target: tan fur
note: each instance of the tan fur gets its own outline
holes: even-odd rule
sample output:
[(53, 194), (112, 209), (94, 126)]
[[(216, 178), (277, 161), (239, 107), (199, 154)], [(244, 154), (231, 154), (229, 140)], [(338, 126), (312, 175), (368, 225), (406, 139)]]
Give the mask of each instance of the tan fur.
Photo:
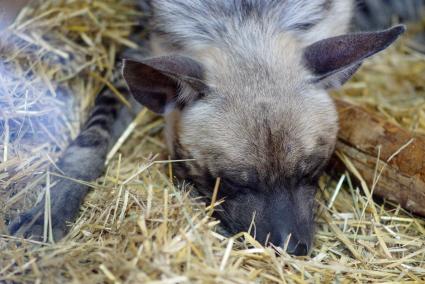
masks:
[[(205, 82), (214, 89), (214, 93), (210, 94), (207, 99), (197, 103), (181, 117), (179, 109), (166, 116), (167, 128), (167, 138), (171, 153), (174, 153), (174, 140), (179, 137), (178, 144), (196, 160), (200, 169), (208, 168), (213, 175), (218, 175), (221, 170), (236, 168), (251, 168), (265, 175), (293, 175), (300, 167), (302, 160), (316, 152), (321, 156), (327, 157), (333, 149), (337, 128), (337, 116), (332, 101), (323, 90), (307, 89), (305, 79), (309, 77), (309, 72), (302, 66), (299, 50), (302, 44), (290, 34), (281, 34), (262, 46), (270, 52), (257, 53), (263, 69), (258, 66), (249, 66), (250, 62), (235, 62), (229, 55), (229, 51), (214, 47), (210, 47), (195, 52), (190, 55), (203, 63), (206, 70)], [(270, 131), (274, 139), (268, 140), (266, 131)], [(275, 165), (274, 172), (269, 172), (271, 163)], [(242, 74), (249, 74), (250, 78), (245, 78)], [(241, 178), (247, 174), (241, 171)], [(200, 173), (190, 173), (190, 175), (200, 175)], [(270, 149), (275, 149), (271, 156)]]
[[(180, 137), (179, 144), (192, 154), (202, 168), (206, 167), (210, 169), (246, 165), (260, 169), (270, 162), (269, 158), (278, 159), (287, 173), (297, 170), (300, 160), (316, 151), (321, 152), (325, 157), (332, 151), (337, 130), (337, 116), (332, 101), (323, 90), (306, 89), (305, 79), (311, 74), (302, 66), (300, 49), (318, 40), (343, 33), (347, 31), (353, 4), (349, 1), (328, 1), (327, 17), (307, 33), (299, 34), (288, 32), (271, 37), (267, 35), (255, 44), (256, 53), (251, 56), (259, 56), (262, 64), (271, 70), (261, 70), (272, 74), (273, 78), (261, 78), (265, 74), (258, 73), (257, 66), (249, 66), (249, 61), (246, 65), (231, 58), (232, 52), (218, 43), (207, 46), (192, 46), (178, 51), (179, 53), (188, 55), (203, 63), (206, 70), (205, 81), (214, 88), (214, 95), (209, 95), (207, 102), (200, 102), (181, 118), (178, 110), (166, 116), (167, 126), (167, 138), (171, 153), (175, 153), (173, 148), (175, 137)], [(155, 35), (152, 42), (156, 56), (177, 52), (166, 43), (168, 39)], [(274, 138), (272, 146), (263, 140), (262, 127), (269, 127)], [(255, 33), (256, 27), (254, 23), (240, 29), (239, 34)], [(271, 157), (266, 156), (268, 148), (276, 149), (275, 155)], [(252, 149), (251, 141), (263, 142)], [(267, 119), (267, 125), (261, 125), (261, 119)], [(247, 47), (235, 45), (235, 49)], [(250, 78), (244, 78), (243, 74), (249, 74)], [(179, 134), (176, 125), (181, 125)], [(284, 128), (286, 133), (278, 133)], [(258, 153), (262, 162), (254, 153)], [(236, 87), (245, 86), (244, 90)], [(327, 146), (320, 146), (318, 141)], [(291, 151), (285, 150), (290, 145)], [(211, 155), (213, 150), (218, 155)]]
[(353, 1), (331, 1), (330, 8), (323, 20), (319, 24), (314, 27), (304, 36), (304, 40), (305, 44), (311, 44), (317, 41), (334, 36), (340, 35), (345, 33), (348, 31), (351, 20), (351, 14), (354, 9), (354, 5)]
[[(203, 20), (200, 14), (189, 14), (183, 9), (166, 14), (169, 9), (180, 9), (179, 3), (168, 0), (162, 0), (155, 5), (161, 12), (157, 21), (170, 21), (168, 25), (159, 24), (160, 35), (154, 35), (152, 43), (155, 56), (174, 54), (186, 56), (201, 64), (203, 71), (200, 77), (208, 88), (205, 94), (195, 92), (182, 80), (177, 100), (189, 101), (188, 105), (165, 114), (167, 144), (174, 159), (194, 159), (189, 162), (176, 164), (175, 172), (178, 177), (194, 183), (197, 193), (206, 198), (211, 198), (215, 177), (223, 178), (218, 197), (226, 200), (215, 213), (231, 233), (247, 230), (255, 213), (256, 230), (253, 234), (261, 243), (270, 238), (275, 245), (282, 245), (288, 235), (293, 235), (289, 251), (298, 254), (306, 254), (311, 244), (313, 230), (315, 182), (334, 149), (338, 127), (337, 115), (334, 104), (323, 86), (313, 83), (316, 75), (307, 69), (303, 50), (312, 43), (347, 31), (353, 2), (342, 0), (320, 0), (313, 2), (298, 0), (281, 4), (276, 10), (269, 10), (270, 2), (254, 1), (259, 13), (262, 9), (262, 4), (269, 15), (260, 19), (248, 11), (250, 7), (240, 4), (234, 14), (236, 18), (217, 21), (213, 15), (204, 15), (209, 19)], [(216, 5), (215, 1), (177, 0), (195, 10)], [(173, 19), (180, 22), (177, 28), (171, 24)], [(238, 13), (246, 15), (239, 23)], [(217, 13), (218, 18), (226, 13)], [(284, 4), (288, 11), (282, 11)], [(312, 19), (303, 16), (311, 14)], [(194, 92), (200, 98), (193, 98)], [(177, 19), (175, 15), (183, 16)]]

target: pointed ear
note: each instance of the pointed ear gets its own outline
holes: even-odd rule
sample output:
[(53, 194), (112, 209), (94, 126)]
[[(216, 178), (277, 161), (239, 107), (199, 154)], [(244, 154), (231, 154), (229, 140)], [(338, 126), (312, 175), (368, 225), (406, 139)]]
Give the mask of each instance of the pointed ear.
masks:
[(336, 87), (341, 85), (347, 81), (357, 70), (360, 66), (363, 60), (383, 50), (392, 44), (405, 30), (405, 26), (399, 25), (384, 31), (360, 33), (344, 35), (326, 39), (319, 41), (307, 47), (304, 52), (304, 59), (307, 66), (313, 73), (316, 77), (315, 81), (321, 83), (326, 87)]
[(123, 69), (123, 76), (132, 94), (137, 101), (151, 110), (157, 113), (162, 114), (167, 110), (171, 109), (179, 105), (181, 106), (196, 99), (202, 93), (206, 91), (207, 87), (202, 81), (203, 77), (203, 69), (200, 63), (188, 57), (177, 55), (167, 56), (147, 59), (140, 62), (129, 60), (124, 60)]

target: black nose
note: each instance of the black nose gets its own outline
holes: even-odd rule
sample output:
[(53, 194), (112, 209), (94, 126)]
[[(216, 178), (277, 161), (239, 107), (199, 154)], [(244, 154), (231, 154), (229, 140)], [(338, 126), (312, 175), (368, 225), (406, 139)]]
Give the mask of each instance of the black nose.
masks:
[(289, 245), (288, 244), (287, 252), (292, 255), (297, 256), (304, 256), (308, 254), (308, 246), (307, 244), (302, 242), (298, 242), (297, 244), (291, 246), (291, 241)]
[[(300, 240), (293, 236), (291, 236), (287, 245), (287, 251), (290, 255), (299, 256), (304, 256), (308, 254), (309, 249), (309, 245), (304, 241)], [(271, 234), (269, 242), (276, 246), (276, 245), (281, 247), (284, 248), (286, 244), (287, 237), (286, 235), (278, 234)]]

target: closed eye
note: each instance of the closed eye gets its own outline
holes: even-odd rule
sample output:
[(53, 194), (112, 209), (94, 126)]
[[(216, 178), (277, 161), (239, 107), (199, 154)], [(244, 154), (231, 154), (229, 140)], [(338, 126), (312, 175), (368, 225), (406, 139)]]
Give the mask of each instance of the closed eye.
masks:
[(222, 183), (226, 186), (228, 187), (238, 189), (236, 188), (241, 188), (242, 186), (237, 182), (233, 179), (229, 178), (222, 178)]
[(250, 186), (243, 184), (240, 183), (234, 179), (225, 177), (221, 180), (223, 187), (220, 187), (226, 192), (222, 192), (222, 194), (227, 195), (242, 194), (247, 193), (251, 190)]
[(255, 169), (245, 168), (242, 166), (234, 166), (233, 169), (222, 170), (219, 174), (222, 179), (222, 182), (226, 185), (230, 187), (248, 190), (256, 190), (255, 185), (258, 184), (258, 176)]

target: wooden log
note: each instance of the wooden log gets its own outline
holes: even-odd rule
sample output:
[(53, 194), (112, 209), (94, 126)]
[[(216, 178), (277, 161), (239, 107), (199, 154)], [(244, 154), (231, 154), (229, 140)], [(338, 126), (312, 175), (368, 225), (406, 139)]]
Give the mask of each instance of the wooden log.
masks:
[[(379, 115), (360, 107), (340, 100), (335, 100), (340, 118), (340, 130), (336, 150), (346, 155), (373, 191), (373, 194), (398, 203), (404, 208), (414, 213), (425, 216), (425, 135), (413, 135), (408, 131), (395, 125)], [(374, 181), (382, 169), (382, 174), (374, 187)]]

